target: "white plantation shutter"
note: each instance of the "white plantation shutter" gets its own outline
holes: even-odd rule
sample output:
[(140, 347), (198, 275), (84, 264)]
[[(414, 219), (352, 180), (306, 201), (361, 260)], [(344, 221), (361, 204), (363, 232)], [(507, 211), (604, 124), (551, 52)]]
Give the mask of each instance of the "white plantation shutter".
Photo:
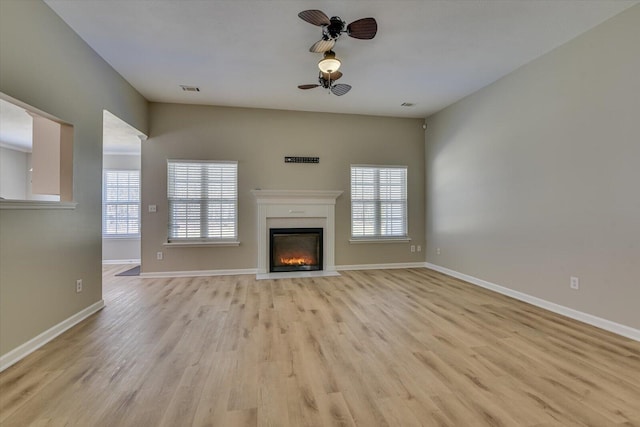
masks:
[(103, 178), (103, 235), (106, 237), (138, 237), (140, 234), (140, 170), (105, 170)]
[(192, 161), (168, 160), (168, 167), (169, 237), (169, 241), (194, 240), (235, 240), (237, 236), (237, 162)]
[(384, 238), (407, 237), (407, 166), (351, 166), (351, 212), (352, 238)]

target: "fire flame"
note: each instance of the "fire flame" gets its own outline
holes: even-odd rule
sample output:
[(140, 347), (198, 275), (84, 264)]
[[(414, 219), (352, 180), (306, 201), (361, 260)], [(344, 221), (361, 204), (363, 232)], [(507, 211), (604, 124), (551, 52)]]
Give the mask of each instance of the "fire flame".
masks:
[(315, 262), (313, 258), (309, 257), (301, 256), (303, 257), (281, 257), (279, 262), (283, 265), (296, 265), (300, 266), (305, 265), (311, 265), (315, 264)]

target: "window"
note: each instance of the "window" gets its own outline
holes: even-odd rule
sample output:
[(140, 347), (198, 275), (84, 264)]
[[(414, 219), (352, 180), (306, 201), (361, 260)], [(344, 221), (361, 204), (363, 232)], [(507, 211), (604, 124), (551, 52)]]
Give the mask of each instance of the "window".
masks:
[(237, 237), (237, 162), (195, 161), (168, 160), (168, 169), (169, 238), (169, 242), (192, 241), (196, 240), (205, 241), (235, 241)]
[(103, 237), (140, 237), (140, 170), (108, 170), (104, 170), (103, 191)]
[(351, 166), (351, 226), (353, 239), (384, 239), (407, 238), (407, 166)]

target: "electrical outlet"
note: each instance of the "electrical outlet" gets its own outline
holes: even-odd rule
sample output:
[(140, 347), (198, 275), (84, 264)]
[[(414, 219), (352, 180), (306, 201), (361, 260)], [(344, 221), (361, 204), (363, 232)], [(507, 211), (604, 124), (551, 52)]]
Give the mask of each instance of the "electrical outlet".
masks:
[(151, 205), (148, 205), (148, 212), (153, 213), (157, 212), (157, 205), (153, 204), (149, 204)]
[(421, 252), (421, 245), (417, 245), (417, 252)]
[(78, 279), (77, 281), (76, 279), (76, 293), (78, 293), (82, 292), (83, 288), (83, 283), (82, 279)]
[(577, 277), (572, 276), (571, 278), (570, 276), (570, 288), (574, 290), (579, 290), (579, 278)]
[(410, 246), (410, 250), (413, 254), (416, 250), (416, 246), (415, 245), (412, 245)]
[(439, 255), (441, 254), (441, 250), (440, 248), (436, 248), (436, 254)]
[(156, 253), (157, 260), (163, 260), (163, 252), (157, 252), (157, 255)]

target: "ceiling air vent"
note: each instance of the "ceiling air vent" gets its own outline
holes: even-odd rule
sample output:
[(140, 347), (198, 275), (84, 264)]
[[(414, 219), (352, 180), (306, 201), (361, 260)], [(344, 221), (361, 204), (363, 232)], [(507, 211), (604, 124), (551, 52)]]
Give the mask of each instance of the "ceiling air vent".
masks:
[(200, 90), (200, 88), (195, 86), (184, 85), (180, 85), (180, 86), (183, 91), (190, 92), (199, 92)]
[(401, 106), (406, 107), (412, 107), (416, 104), (409, 102), (403, 102), (401, 105)]

